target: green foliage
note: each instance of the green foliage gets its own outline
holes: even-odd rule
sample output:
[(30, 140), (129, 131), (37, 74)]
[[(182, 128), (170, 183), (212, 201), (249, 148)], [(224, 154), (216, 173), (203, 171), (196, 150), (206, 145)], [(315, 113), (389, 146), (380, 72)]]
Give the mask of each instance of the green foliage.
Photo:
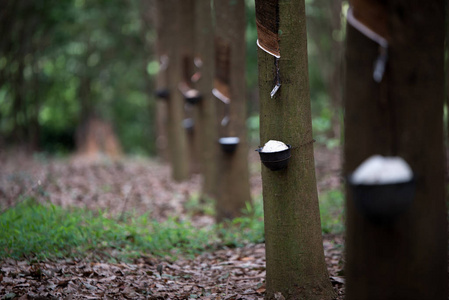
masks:
[(213, 216), (215, 213), (214, 203), (214, 199), (207, 197), (200, 198), (200, 194), (196, 193), (190, 197), (188, 201), (184, 204), (185, 209), (186, 209), (190, 216), (199, 215), (206, 215)]
[(223, 243), (228, 246), (235, 247), (241, 247), (249, 243), (260, 243), (264, 242), (264, 232), (263, 211), (262, 200), (261, 198), (252, 205), (247, 203), (243, 213), (244, 213), (242, 217), (238, 217), (225, 223), (217, 225), (219, 234), (222, 238)]
[(248, 90), (251, 90), (257, 87), (258, 81), (257, 48), (257, 43), (256, 45), (257, 37), (257, 32), (255, 14), (255, 2), (252, 0), (245, 0), (246, 8), (246, 69), (246, 81), (248, 86)]
[(260, 119), (259, 114), (257, 114), (250, 116), (247, 120), (246, 125), (247, 127), (248, 137), (250, 144), (255, 145), (259, 144), (260, 136)]
[(328, 138), (329, 133), (332, 129), (332, 115), (333, 113), (329, 107), (322, 107), (319, 115), (314, 116), (312, 120), (312, 124), (313, 134), (316, 141), (321, 144), (331, 149), (339, 145), (340, 141), (336, 138)]
[(334, 190), (327, 191), (321, 194), (319, 198), (320, 208), (320, 212), (321, 224), (323, 233), (342, 233), (344, 230), (344, 195), (342, 191), (338, 189)]
[[(2, 38), (0, 49), (0, 135), (10, 142), (24, 142), (39, 134), (42, 149), (50, 152), (74, 149), (73, 137), (77, 126), (87, 114), (94, 114), (113, 123), (126, 151), (136, 153), (150, 153), (155, 146), (147, 141), (153, 138), (151, 119), (153, 107), (146, 92), (150, 77), (146, 76), (146, 61), (153, 43), (152, 28), (144, 28), (140, 8), (141, 2), (137, 0), (115, 2), (86, 0), (42, 1), (21, 1), (14, 5), (12, 0), (6, 0), (2, 8), (8, 16), (8, 20), (0, 31)], [(60, 136), (71, 137), (72, 142), (61, 143)]]

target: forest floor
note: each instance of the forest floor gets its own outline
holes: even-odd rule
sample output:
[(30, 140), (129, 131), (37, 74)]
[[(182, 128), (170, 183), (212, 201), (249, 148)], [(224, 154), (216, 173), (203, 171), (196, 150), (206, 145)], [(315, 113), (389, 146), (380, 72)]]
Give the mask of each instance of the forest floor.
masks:
[[(18, 260), (8, 259), (0, 260), (0, 299), (199, 299), (263, 299), (265, 291), (265, 253), (264, 244), (249, 244), (242, 248), (229, 248), (225, 246), (216, 251), (203, 253), (194, 258), (182, 257), (177, 260), (144, 255), (131, 263), (119, 262), (96, 261), (89, 258), (39, 261), (31, 259)], [(122, 215), (129, 212), (149, 212), (150, 218), (161, 222), (172, 216), (182, 219), (187, 217), (186, 203), (200, 191), (201, 179), (196, 175), (186, 182), (176, 183), (171, 180), (169, 167), (164, 163), (141, 158), (124, 158), (116, 161), (100, 158), (73, 157), (62, 159), (51, 159), (41, 156), (30, 157), (17, 152), (0, 153), (0, 202), (2, 210), (14, 206), (23, 195), (64, 207), (79, 207), (95, 210), (102, 209), (112, 216)], [(340, 153), (338, 147), (331, 150), (324, 147), (316, 147), (315, 154), (318, 187), (319, 193), (340, 187)], [(344, 241), (342, 235), (323, 235), (323, 243), (330, 279), (339, 299), (344, 299), (343, 254)], [(260, 161), (252, 150), (249, 157), (251, 177), (251, 190), (253, 197), (259, 197), (262, 191), (260, 172)], [(195, 226), (202, 227), (214, 223), (212, 215), (199, 213), (187, 216)]]

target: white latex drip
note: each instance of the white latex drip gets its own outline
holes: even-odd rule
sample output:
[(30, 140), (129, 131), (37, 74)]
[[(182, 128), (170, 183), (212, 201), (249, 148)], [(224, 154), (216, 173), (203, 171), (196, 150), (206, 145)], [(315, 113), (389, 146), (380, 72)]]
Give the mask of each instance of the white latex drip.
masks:
[(413, 177), (413, 173), (409, 165), (400, 157), (385, 157), (378, 155), (374, 155), (366, 160), (356, 169), (351, 178), (353, 184), (390, 184), (410, 181)]
[(284, 143), (280, 141), (273, 140), (269, 140), (264, 146), (261, 151), (262, 152), (269, 153), (282, 151), (288, 149), (288, 146)]

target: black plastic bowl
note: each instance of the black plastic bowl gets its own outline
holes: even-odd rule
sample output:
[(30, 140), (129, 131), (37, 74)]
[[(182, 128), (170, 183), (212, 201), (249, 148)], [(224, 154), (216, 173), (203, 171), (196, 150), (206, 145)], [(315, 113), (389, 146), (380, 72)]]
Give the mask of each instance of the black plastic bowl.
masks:
[(235, 152), (236, 149), (240, 141), (241, 140), (237, 137), (223, 137), (218, 140), (222, 150), (223, 151), (227, 153), (231, 153)]
[(194, 127), (194, 120), (191, 118), (187, 118), (183, 120), (182, 123), (183, 128), (190, 132), (193, 131)]
[(362, 215), (377, 223), (391, 223), (399, 216), (408, 210), (412, 203), (414, 198), (416, 183), (415, 178), (405, 182), (386, 184), (354, 184), (351, 179), (349, 176), (348, 181), (352, 191), (353, 197), (352, 197), (356, 207)]
[(202, 97), (198, 90), (192, 89), (191, 89), (184, 93), (183, 94), (186, 102), (193, 105), (199, 102), (202, 98)]
[(260, 158), (262, 163), (268, 168), (273, 171), (276, 171), (281, 170), (287, 167), (289, 160), (291, 156), (291, 145), (287, 145), (288, 149), (276, 152), (262, 152), (263, 146), (255, 150), (259, 152)]
[(169, 93), (168, 89), (162, 88), (161, 89), (157, 89), (155, 93), (158, 98), (163, 99), (167, 99), (169, 97)]

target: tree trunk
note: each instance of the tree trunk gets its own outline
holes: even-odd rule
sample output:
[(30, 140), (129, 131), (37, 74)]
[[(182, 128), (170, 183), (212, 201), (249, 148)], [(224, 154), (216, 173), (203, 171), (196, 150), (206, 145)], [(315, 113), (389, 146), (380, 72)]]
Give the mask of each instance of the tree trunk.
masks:
[[(446, 5), (445, 9), (446, 13), (445, 26), (446, 31), (445, 40), (445, 91), (446, 109), (449, 110), (449, 1), (446, 1)], [(449, 143), (449, 121), (446, 117), (446, 152), (448, 152), (447, 150)], [(446, 161), (448, 162), (449, 157), (446, 157)], [(448, 155), (449, 153), (445, 154)]]
[[(164, 31), (167, 22), (171, 22), (170, 18), (162, 17), (161, 13), (157, 13), (155, 17), (157, 18), (156, 24), (157, 32), (156, 52), (159, 60), (159, 69), (156, 80), (156, 90), (164, 91), (168, 91), (168, 86), (167, 69), (168, 67), (167, 44), (166, 40), (168, 36)], [(158, 157), (164, 161), (169, 162), (168, 133), (168, 106), (167, 99), (160, 99), (156, 99), (155, 120), (156, 118), (156, 148)]]
[[(167, 131), (168, 123), (168, 116), (167, 118), (168, 110), (167, 103), (164, 101), (157, 101), (156, 106), (155, 112), (156, 126), (156, 145), (157, 155), (162, 161), (166, 162), (170, 161), (168, 156), (169, 152), (168, 145), (168, 135)], [(156, 86), (161, 88), (161, 85), (157, 83)], [(159, 78), (162, 75), (158, 75)]]
[[(267, 290), (266, 299), (279, 299), (279, 292), (287, 299), (333, 299), (334, 292), (330, 283), (324, 257), (314, 163), (310, 97), (309, 92), (305, 11), (304, 1), (298, 0), (275, 2), (274, 7), (267, 7), (266, 1), (258, 0), (256, 4), (256, 16), (261, 16), (261, 27), (269, 27), (263, 22), (266, 20), (278, 25), (271, 28), (272, 33), (278, 34), (280, 58), (276, 63), (276, 58), (258, 49), (260, 104), (260, 133), (261, 145), (272, 139), (281, 141), (292, 146), (292, 152), (289, 164), (285, 170), (273, 171), (262, 165), (263, 198), (264, 202), (267, 272), (266, 284)], [(274, 98), (270, 98), (270, 92), (274, 87), (277, 71), (280, 76), (281, 86)], [(259, 42), (264, 33), (258, 30)]]
[[(181, 61), (181, 81), (190, 88), (193, 88), (193, 84), (191, 78), (194, 73), (194, 53), (195, 31), (195, 0), (184, 0), (178, 2), (181, 10), (180, 21), (180, 30), (178, 35), (181, 45), (180, 49)], [(190, 173), (199, 173), (201, 168), (201, 153), (200, 149), (201, 139), (199, 122), (199, 110), (197, 105), (186, 104), (185, 107), (186, 113), (186, 117), (193, 119), (193, 128), (188, 131), (187, 140), (190, 156)]]
[[(29, 135), (29, 147), (30, 151), (35, 152), (40, 150), (40, 128), (39, 119), (40, 105), (41, 107), (40, 100), (40, 93), (39, 76), (39, 72), (38, 61), (36, 57), (38, 55), (34, 55), (33, 58), (32, 68), (33, 72), (32, 85), (34, 94), (32, 104), (32, 109), (30, 118), (29, 122), (30, 128), (28, 129)], [(39, 52), (37, 49), (32, 52), (37, 53)]]
[(159, 16), (169, 20), (162, 29), (158, 33), (166, 36), (164, 38), (167, 42), (167, 47), (165, 50), (169, 60), (168, 66), (166, 70), (167, 74), (167, 86), (169, 93), (169, 98), (167, 99), (168, 107), (168, 146), (170, 154), (170, 158), (172, 169), (172, 178), (176, 181), (182, 181), (189, 178), (189, 152), (187, 148), (187, 136), (182, 124), (184, 117), (184, 100), (182, 95), (177, 88), (182, 79), (182, 63), (180, 49), (181, 45), (179, 37), (180, 24), (179, 20), (182, 13), (179, 1), (171, 0), (157, 0), (156, 4), (159, 12)]
[(346, 299), (447, 299), (447, 209), (445, 203), (445, 183), (444, 178), (445, 166), (443, 136), (444, 66), (443, 48), (444, 36), (444, 4), (442, 0), (427, 2), (395, 0), (387, 2), (389, 37), (389, 58), (386, 72), (380, 85), (373, 80), (373, 64), (379, 53), (379, 46), (348, 24), (347, 29), (345, 105), (345, 119), (344, 174), (351, 174), (363, 160), (374, 154), (400, 156), (409, 163), (416, 176), (416, 194), (411, 208), (392, 223), (381, 226), (374, 224), (362, 216), (354, 206), (351, 193), (347, 189), (347, 203), (346, 272), (347, 278)]
[[(228, 55), (224, 58), (226, 67), (224, 78), (229, 92), (230, 103), (229, 104), (229, 122), (224, 129), (225, 135), (239, 137), (240, 141), (234, 153), (226, 153), (223, 151), (219, 151), (218, 192), (216, 207), (217, 214), (216, 218), (218, 222), (227, 218), (231, 219), (241, 214), (241, 210), (245, 207), (245, 203), (251, 201), (249, 181), (248, 158), (248, 147), (246, 129), (246, 92), (245, 69), (245, 30), (246, 26), (245, 19), (245, 5), (244, 0), (237, 0), (233, 1), (215, 1), (216, 27), (216, 40), (221, 41), (216, 43), (216, 51), (220, 52), (219, 47), (226, 47)], [(216, 75), (223, 71), (222, 66), (217, 66)]]
[(115, 133), (113, 126), (110, 122), (106, 121), (94, 116), (91, 116), (79, 126), (76, 133), (78, 142), (80, 146), (77, 150), (78, 154), (95, 159), (105, 156), (116, 159), (122, 155), (121, 145)]
[(14, 89), (14, 97), (13, 104), (12, 113), (14, 117), (13, 130), (13, 135), (14, 139), (18, 144), (22, 146), (26, 144), (25, 139), (25, 131), (26, 119), (24, 107), (24, 85), (24, 80), (23, 75), (25, 66), (24, 65), (23, 56), (20, 56), (18, 64), (18, 70), (17, 74), (14, 79), (13, 83)]
[[(153, 46), (152, 41), (147, 41), (145, 46), (146, 49), (155, 46), (155, 53), (159, 62), (159, 68), (155, 82), (155, 91), (152, 98), (156, 100), (155, 109), (150, 108), (150, 112), (154, 113), (155, 120), (156, 152), (159, 159), (165, 162), (169, 162), (168, 152), (167, 129), (167, 106), (166, 99), (157, 95), (157, 91), (167, 90), (167, 76), (166, 71), (167, 63), (166, 46), (167, 42), (165, 40), (167, 36), (163, 32), (166, 22), (172, 22), (169, 18), (162, 17), (160, 12), (157, 9), (156, 0), (141, 1), (141, 17), (145, 26), (142, 29), (142, 40), (146, 40), (145, 36), (152, 28), (156, 28), (156, 41)], [(145, 62), (147, 63), (151, 60), (150, 58)], [(145, 69), (146, 77), (148, 75)]]
[(217, 140), (216, 100), (212, 95), (214, 71), (214, 30), (212, 20), (212, 16), (211, 1), (200, 0), (196, 0), (195, 5), (195, 58), (201, 59), (201, 67), (197, 68), (201, 75), (195, 86), (203, 97), (198, 104), (198, 116), (197, 121), (199, 133), (198, 135), (202, 138), (200, 150), (202, 154), (202, 173), (203, 177), (202, 194), (202, 198), (206, 197), (215, 199), (217, 195), (217, 155), (219, 150)]
[(75, 141), (77, 153), (81, 154), (85, 154), (97, 151), (91, 149), (94, 147), (90, 145), (90, 140), (88, 139), (89, 131), (90, 133), (89, 126), (90, 121), (94, 116), (94, 111), (91, 98), (91, 80), (87, 74), (83, 74), (80, 78), (79, 85), (77, 91), (78, 100), (80, 105), (79, 122), (76, 131)]

